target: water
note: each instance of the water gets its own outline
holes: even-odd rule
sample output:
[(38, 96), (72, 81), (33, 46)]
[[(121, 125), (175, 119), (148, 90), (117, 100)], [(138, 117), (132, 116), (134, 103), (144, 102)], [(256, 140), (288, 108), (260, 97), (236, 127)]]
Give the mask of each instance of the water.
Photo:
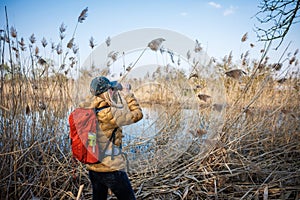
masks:
[[(170, 162), (187, 149), (192, 140), (189, 130), (199, 123), (194, 120), (197, 115), (195, 110), (176, 108), (178, 109), (169, 108), (159, 105), (154, 105), (142, 108), (144, 116), (143, 119), (136, 123), (123, 127), (123, 150), (127, 153), (130, 164), (132, 170), (146, 169), (154, 163), (159, 163), (158, 160), (164, 158), (165, 165)], [(15, 119), (12, 124), (12, 130), (16, 139), (21, 137), (20, 148), (24, 149), (29, 147), (33, 144), (38, 145), (43, 143), (43, 148), (51, 148), (55, 153), (55, 148), (58, 147), (67, 154), (71, 152), (69, 136), (68, 114), (64, 117), (60, 117), (46, 111), (30, 113), (30, 115), (22, 114)], [(9, 119), (3, 119), (1, 127), (5, 124), (9, 123)], [(4, 143), (0, 144), (4, 148)], [(55, 142), (51, 139), (55, 138)]]
[(192, 136), (189, 131), (198, 125), (197, 112), (196, 110), (184, 109), (173, 110), (159, 105), (155, 105), (148, 108), (143, 108), (143, 112), (144, 116), (142, 120), (134, 124), (123, 127), (123, 133), (124, 137), (123, 142), (123, 150), (127, 153), (130, 164), (132, 170), (145, 170), (150, 167), (153, 167), (154, 163), (163, 165), (171, 162), (184, 152), (185, 152), (192, 142)]

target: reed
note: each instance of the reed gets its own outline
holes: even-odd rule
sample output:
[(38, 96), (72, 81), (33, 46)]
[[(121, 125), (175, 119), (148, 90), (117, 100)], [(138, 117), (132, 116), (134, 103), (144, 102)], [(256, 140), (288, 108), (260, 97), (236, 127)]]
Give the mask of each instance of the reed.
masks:
[[(137, 160), (131, 159), (132, 165), (136, 170), (129, 171), (129, 176), (138, 199), (300, 199), (300, 193), (300, 139), (299, 126), (300, 116), (299, 97), (300, 81), (298, 72), (279, 81), (274, 78), (274, 73), (280, 69), (268, 63), (267, 59), (251, 62), (249, 52), (241, 57), (241, 64), (238, 71), (234, 71), (237, 65), (233, 63), (231, 53), (218, 64), (220, 76), (225, 89), (226, 105), (215, 104), (214, 95), (200, 92), (214, 80), (204, 79), (196, 73), (188, 77), (177, 71), (168, 71), (172, 78), (159, 74), (159, 88), (170, 88), (159, 93), (154, 93), (148, 98), (146, 94), (152, 86), (148, 85), (141, 87), (143, 80), (128, 80), (135, 91), (144, 107), (151, 106), (155, 103), (171, 108), (154, 122), (161, 129), (155, 136), (148, 151), (149, 159)], [(65, 27), (63, 24), (60, 28), (61, 39), (57, 45), (48, 46), (46, 38), (42, 38), (41, 43), (43, 49), (49, 48), (56, 51), (42, 57), (35, 36), (31, 35), (29, 44), (25, 44), (24, 39), (19, 39), (16, 28), (10, 29), (11, 37), (6, 39), (1, 31), (0, 48), (1, 67), (0, 114), (0, 199), (91, 199), (92, 193), (87, 171), (83, 165), (73, 160), (71, 155), (68, 132), (67, 117), (75, 101), (73, 95), (77, 85), (71, 71), (77, 68), (76, 59), (78, 49), (74, 43), (75, 30), (66, 49), (63, 44)], [(212, 112), (220, 113), (225, 111), (222, 128), (215, 131), (206, 129), (209, 117)], [(183, 124), (182, 110), (194, 108), (196, 123)], [(297, 50), (287, 59), (289, 67), (299, 68)], [(125, 147), (126, 152), (146, 141), (136, 139)], [(187, 127), (186, 138), (174, 137), (175, 132)], [(79, 16), (77, 24), (86, 19), (87, 8)], [(29, 50), (29, 64), (19, 58), (26, 57), (25, 48)], [(7, 56), (5, 47), (13, 53), (7, 55), (13, 63), (5, 63)], [(89, 71), (82, 71), (82, 77), (89, 79)], [(188, 98), (191, 96), (199, 98), (196, 104)], [(10, 40), (16, 40), (19, 46), (13, 46)], [(246, 33), (240, 41), (244, 42), (248, 39)], [(194, 68), (196, 72), (202, 67), (196, 64)], [(185, 87), (187, 82), (191, 83), (191, 89)], [(53, 65), (53, 58), (57, 60), (58, 66)], [(94, 47), (94, 41), (92, 37), (89, 44)], [(63, 58), (69, 55), (71, 63)], [(73, 47), (73, 55), (67, 52)], [(184, 143), (188, 138), (191, 143)], [(110, 38), (106, 42), (109, 47)], [(196, 51), (203, 51), (198, 47)], [(178, 151), (179, 146), (182, 151)]]

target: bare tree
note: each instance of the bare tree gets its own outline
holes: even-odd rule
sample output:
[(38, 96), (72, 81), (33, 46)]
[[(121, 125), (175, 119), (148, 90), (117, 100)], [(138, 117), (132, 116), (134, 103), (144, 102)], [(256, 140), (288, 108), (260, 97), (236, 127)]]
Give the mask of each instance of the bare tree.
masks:
[(259, 7), (260, 11), (255, 15), (257, 19), (260, 23), (260, 27), (256, 27), (256, 32), (258, 36), (259, 40), (263, 41), (280, 40), (279, 47), (293, 24), (299, 23), (299, 18), (300, 16), (298, 11), (300, 10), (300, 0), (261, 0)]

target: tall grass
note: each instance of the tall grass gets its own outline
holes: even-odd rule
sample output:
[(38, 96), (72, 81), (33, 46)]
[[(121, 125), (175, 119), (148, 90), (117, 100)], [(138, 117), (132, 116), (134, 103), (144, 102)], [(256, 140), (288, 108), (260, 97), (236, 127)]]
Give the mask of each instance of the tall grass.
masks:
[[(146, 163), (149, 170), (132, 171), (129, 175), (138, 199), (298, 199), (300, 195), (300, 140), (299, 73), (281, 80), (275, 80), (274, 73), (279, 68), (270, 64), (266, 60), (250, 62), (248, 55), (243, 57), (241, 64), (238, 68), (246, 71), (246, 76), (242, 73), (236, 76), (226, 72), (237, 68), (232, 62), (232, 55), (228, 55), (218, 65), (226, 92), (226, 105), (221, 107), (226, 113), (221, 129), (213, 133), (213, 137), (204, 137), (208, 130), (197, 124), (195, 130), (190, 123), (192, 142), (176, 158), (163, 165), (161, 158), (157, 157)], [(77, 49), (74, 41), (76, 28), (69, 43), (64, 43), (65, 26), (62, 24), (60, 28), (61, 41), (48, 47), (46, 38), (41, 39), (42, 48), (51, 48), (53, 52), (42, 57), (34, 35), (30, 37), (30, 42), (26, 45), (23, 38), (19, 39), (15, 29), (7, 27), (1, 34), (1, 69), (0, 112), (1, 116), (0, 133), (0, 199), (76, 199), (80, 186), (84, 184), (81, 199), (91, 199), (91, 187), (85, 167), (71, 158), (68, 134), (67, 116), (74, 103), (73, 94), (76, 87), (71, 71), (79, 67), (77, 61)], [(167, 130), (176, 131), (181, 124), (180, 111), (186, 108), (173, 99), (171, 93), (162, 94), (156, 93), (148, 97), (144, 94), (148, 87), (136, 92), (144, 106), (151, 102), (166, 105), (173, 103), (166, 118), (158, 120), (165, 123), (161, 133), (168, 135), (169, 139), (173, 135)], [(194, 78), (178, 75), (173, 81), (174, 92), (188, 82), (198, 85), (203, 85), (212, 80), (205, 80), (196, 75)], [(204, 101), (200, 99), (197, 106), (197, 116), (208, 116), (213, 112), (219, 112), (211, 99)], [(166, 148), (165, 136), (157, 135), (156, 142), (152, 148), (158, 150)], [(299, 68), (296, 51), (288, 60), (288, 65)], [(186, 93), (194, 92), (197, 97), (198, 90), (175, 93), (177, 98), (185, 100)], [(77, 25), (85, 19), (87, 10), (84, 10), (79, 16)], [(130, 80), (134, 88), (142, 84), (141, 80)], [(162, 76), (160, 87), (164, 87), (166, 78)], [(194, 65), (195, 70), (200, 70), (200, 66)], [(72, 49), (74, 54), (68, 53)]]

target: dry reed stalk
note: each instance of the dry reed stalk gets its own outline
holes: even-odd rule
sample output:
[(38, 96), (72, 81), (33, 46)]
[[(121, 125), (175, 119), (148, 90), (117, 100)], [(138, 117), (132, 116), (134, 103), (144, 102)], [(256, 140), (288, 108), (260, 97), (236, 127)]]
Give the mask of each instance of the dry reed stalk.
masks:
[(8, 112), (11, 111), (9, 109), (1, 105), (0, 104), (0, 108)]
[(84, 185), (80, 185), (79, 190), (77, 195), (76, 200), (79, 200), (83, 189)]

